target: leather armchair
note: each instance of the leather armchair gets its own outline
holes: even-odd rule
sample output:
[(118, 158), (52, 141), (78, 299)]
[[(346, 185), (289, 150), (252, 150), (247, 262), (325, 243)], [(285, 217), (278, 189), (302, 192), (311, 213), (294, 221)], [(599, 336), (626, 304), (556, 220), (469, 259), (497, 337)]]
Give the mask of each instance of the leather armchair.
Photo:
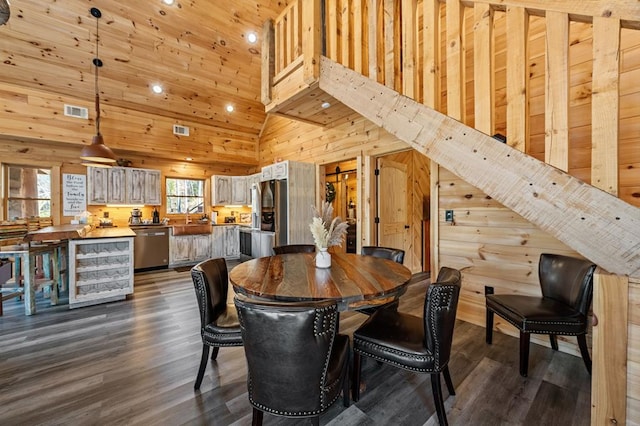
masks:
[(315, 253), (315, 245), (311, 244), (295, 244), (293, 245), (285, 245), (281, 246), (273, 247), (273, 250), (276, 255), (282, 254), (297, 253)]
[(337, 304), (333, 301), (322, 301), (311, 305), (304, 303), (283, 303), (259, 301), (237, 295), (235, 299), (243, 337), (248, 369), (248, 396), (253, 407), (253, 425), (261, 425), (264, 411), (278, 416), (293, 417), (312, 417), (314, 424), (318, 424), (320, 415), (334, 403), (342, 390), (345, 407), (349, 405), (349, 370), (350, 346), (348, 337), (337, 333), (338, 321)]
[(191, 270), (191, 274), (197, 298), (201, 322), (201, 335), (203, 347), (200, 365), (194, 388), (199, 389), (204, 375), (209, 354), (209, 347), (214, 348), (210, 359), (215, 360), (220, 347), (242, 346), (242, 338), (235, 308), (227, 305), (228, 283), (228, 274), (225, 259), (217, 258), (204, 261), (194, 266)]
[[(370, 246), (363, 246), (361, 252), (362, 255), (388, 259), (400, 264), (403, 264), (405, 254), (404, 250), (386, 247)], [(397, 299), (380, 306), (358, 309), (358, 312), (363, 313), (367, 315), (371, 315), (379, 309), (388, 308), (397, 309), (399, 302)]]
[(438, 420), (441, 425), (447, 425), (439, 373), (443, 374), (450, 395), (456, 395), (448, 368), (461, 282), (460, 271), (442, 266), (436, 282), (429, 285), (426, 292), (424, 309), (422, 318), (389, 309), (381, 309), (372, 315), (353, 333), (354, 359), (353, 400), (358, 402), (360, 390), (361, 357), (365, 356), (406, 370), (430, 374), (432, 388)]
[(497, 314), (520, 330), (520, 375), (524, 377), (528, 376), (528, 366), (530, 334), (549, 334), (551, 345), (554, 350), (558, 349), (556, 335), (576, 335), (582, 357), (589, 374), (591, 374), (591, 362), (586, 340), (588, 312), (591, 304), (593, 287), (593, 276), (596, 266), (589, 261), (556, 254), (541, 254), (539, 264), (538, 273), (542, 296), (534, 296), (507, 294), (495, 295), (492, 287), (485, 287), (486, 301), (486, 343), (492, 344), (493, 314)]

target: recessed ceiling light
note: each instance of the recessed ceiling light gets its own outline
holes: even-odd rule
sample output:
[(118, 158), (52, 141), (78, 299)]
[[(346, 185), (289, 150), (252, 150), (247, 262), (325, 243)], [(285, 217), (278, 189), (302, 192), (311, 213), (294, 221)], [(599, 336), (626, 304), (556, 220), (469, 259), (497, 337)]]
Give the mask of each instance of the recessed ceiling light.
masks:
[(160, 94), (164, 91), (163, 90), (162, 86), (156, 84), (152, 86), (153, 93)]
[(174, 2), (174, 0), (163, 0), (164, 3), (168, 5), (172, 5)]
[(234, 111), (234, 109), (233, 105), (230, 105), (230, 104), (225, 107), (226, 111), (230, 113)]
[(321, 105), (322, 108), (325, 109), (329, 108), (332, 105), (328, 102), (323, 102)]
[(191, 161), (194, 159), (191, 157), (186, 157), (185, 160), (187, 161)]
[(247, 35), (247, 41), (252, 44), (256, 43), (258, 38), (257, 34), (253, 32), (249, 32)]

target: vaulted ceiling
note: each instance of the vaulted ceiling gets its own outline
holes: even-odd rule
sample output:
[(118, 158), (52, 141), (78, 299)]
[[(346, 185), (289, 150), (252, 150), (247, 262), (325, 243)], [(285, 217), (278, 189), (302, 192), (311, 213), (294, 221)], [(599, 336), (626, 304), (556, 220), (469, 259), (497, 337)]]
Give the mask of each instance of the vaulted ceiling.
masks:
[[(265, 119), (264, 107), (260, 101), (261, 28), (266, 20), (277, 16), (286, 6), (287, 0), (175, 0), (174, 5), (167, 5), (161, 0), (112, 1), (106, 0), (11, 0), (11, 16), (8, 23), (0, 27), (0, 82), (49, 92), (84, 100), (91, 106), (94, 98), (94, 68), (92, 64), (96, 49), (96, 19), (90, 15), (90, 8), (97, 7), (103, 12), (99, 24), (99, 56), (105, 65), (100, 69), (99, 86), (102, 104), (210, 126), (224, 134), (234, 134), (241, 138), (257, 139)], [(257, 43), (251, 45), (246, 38), (250, 31), (259, 36)], [(152, 92), (153, 83), (164, 87), (164, 93), (157, 95)], [(224, 109), (230, 103), (236, 110), (231, 114)]]

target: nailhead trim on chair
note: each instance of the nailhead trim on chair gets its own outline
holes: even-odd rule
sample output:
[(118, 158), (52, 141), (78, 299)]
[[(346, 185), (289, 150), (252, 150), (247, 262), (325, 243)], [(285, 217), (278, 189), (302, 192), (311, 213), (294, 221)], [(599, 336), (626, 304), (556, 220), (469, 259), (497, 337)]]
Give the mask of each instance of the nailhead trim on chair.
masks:
[(205, 326), (205, 312), (206, 300), (204, 296), (207, 291), (205, 291), (205, 285), (204, 280), (200, 271), (195, 272), (194, 274), (192, 270), (192, 277), (196, 286), (199, 288), (196, 293), (200, 298), (199, 308), (202, 328)]
[[(550, 333), (547, 331), (532, 331), (524, 329), (522, 332), (532, 334), (546, 334), (561, 335), (576, 336), (586, 334), (586, 332), (575, 333), (565, 332), (561, 332), (561, 331)], [(525, 323), (540, 324), (545, 324), (568, 325), (577, 325), (574, 323), (570, 323), (558, 321), (554, 322), (532, 321), (528, 321)], [(493, 312), (501, 318), (505, 320), (520, 330), (520, 326), (513, 321), (498, 314), (491, 308), (486, 308)]]
[[(434, 309), (431, 310), (430, 322), (432, 334), (434, 340), (435, 346), (434, 352), (439, 355), (440, 351), (440, 343), (435, 325), (435, 312), (441, 310), (449, 310), (451, 304), (455, 287), (451, 286), (440, 285), (435, 289), (436, 295), (435, 293)], [(439, 356), (434, 358), (434, 365), (435, 371), (440, 371)]]

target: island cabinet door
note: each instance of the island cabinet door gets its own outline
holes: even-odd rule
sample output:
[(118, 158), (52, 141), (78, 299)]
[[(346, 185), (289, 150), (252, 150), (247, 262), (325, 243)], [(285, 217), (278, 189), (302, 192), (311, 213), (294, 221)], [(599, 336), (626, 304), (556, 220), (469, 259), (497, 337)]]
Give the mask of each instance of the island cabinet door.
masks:
[(142, 169), (126, 169), (126, 195), (127, 203), (132, 204), (145, 204), (145, 183), (146, 171)]
[(191, 261), (191, 256), (192, 236), (188, 235), (186, 236), (170, 236), (170, 264), (177, 264)]
[(210, 235), (206, 235), (193, 235), (192, 248), (192, 256), (194, 261), (200, 261), (208, 259), (210, 257), (211, 249), (210, 251), (211, 243)]
[(87, 167), (87, 205), (103, 205), (107, 203), (108, 183), (108, 168), (94, 167)]
[(109, 168), (108, 171), (108, 196), (107, 203), (111, 204), (126, 203), (126, 170), (123, 168)]
[(145, 192), (144, 196), (146, 205), (161, 205), (161, 175), (160, 171), (156, 170), (146, 170), (145, 183)]
[(238, 226), (225, 226), (224, 241), (225, 258), (240, 258), (240, 251), (239, 230)]

